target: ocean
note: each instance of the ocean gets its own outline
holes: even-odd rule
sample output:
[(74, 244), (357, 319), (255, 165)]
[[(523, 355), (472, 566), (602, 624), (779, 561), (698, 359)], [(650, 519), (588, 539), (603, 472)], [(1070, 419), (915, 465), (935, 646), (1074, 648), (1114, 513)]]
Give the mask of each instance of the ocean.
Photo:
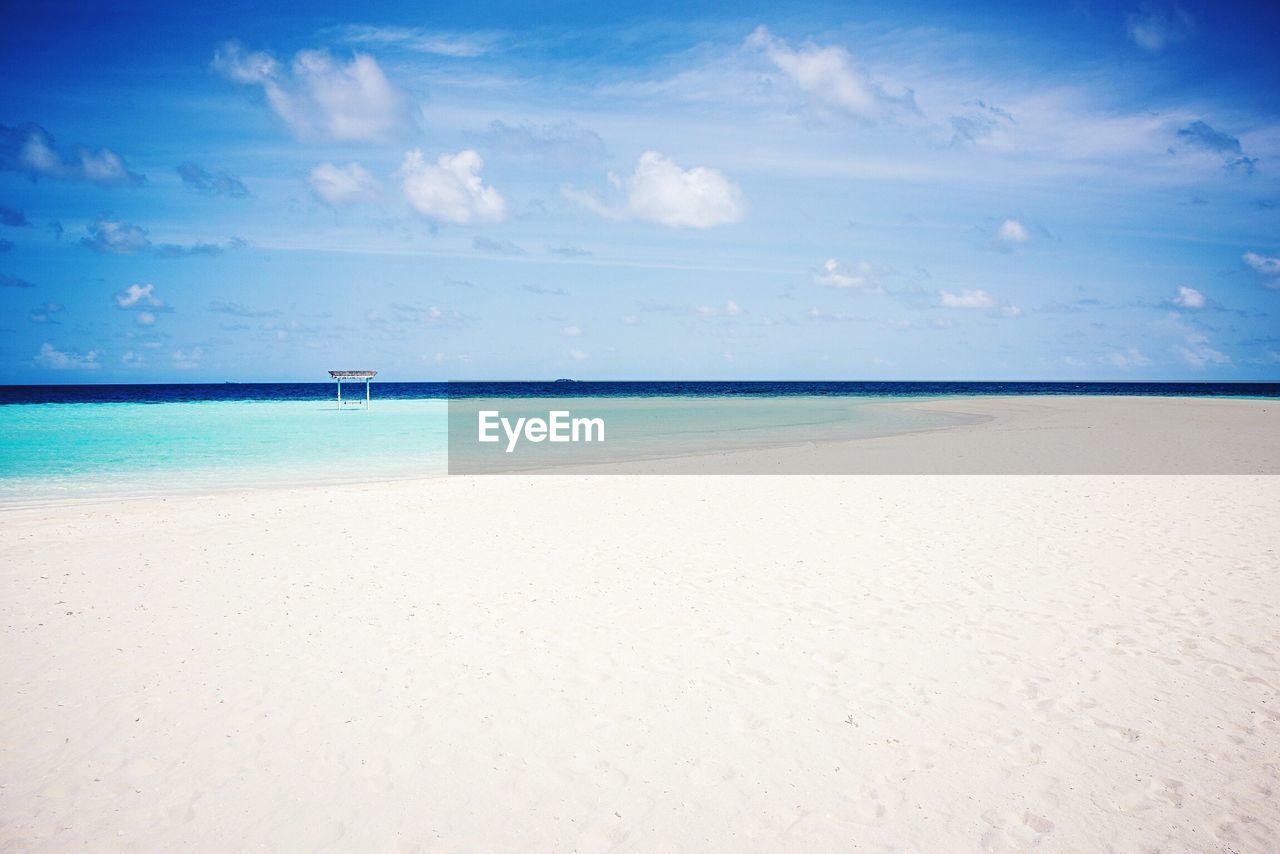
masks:
[[(695, 453), (711, 447), (748, 448), (793, 439), (854, 438), (936, 425), (930, 416), (873, 406), (890, 399), (996, 395), (1133, 395), (1280, 398), (1279, 383), (800, 382), (562, 382), (373, 383), (371, 410), (336, 406), (334, 383), (0, 386), (0, 506), (309, 483), (368, 481), (442, 475), (448, 471), (448, 407), (450, 399), (582, 399), (633, 425), (643, 423), (671, 453)], [(362, 383), (344, 384), (345, 396), (363, 400)]]

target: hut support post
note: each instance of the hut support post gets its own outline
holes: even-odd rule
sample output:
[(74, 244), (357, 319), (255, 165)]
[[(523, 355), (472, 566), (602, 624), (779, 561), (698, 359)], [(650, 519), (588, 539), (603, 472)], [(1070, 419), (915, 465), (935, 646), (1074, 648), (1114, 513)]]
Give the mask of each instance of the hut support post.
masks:
[(337, 381), (337, 396), (338, 410), (341, 411), (342, 403), (341, 388), (341, 384), (342, 380), (339, 378)]
[(369, 408), (370, 402), (370, 378), (366, 378), (366, 410), (370, 409)]

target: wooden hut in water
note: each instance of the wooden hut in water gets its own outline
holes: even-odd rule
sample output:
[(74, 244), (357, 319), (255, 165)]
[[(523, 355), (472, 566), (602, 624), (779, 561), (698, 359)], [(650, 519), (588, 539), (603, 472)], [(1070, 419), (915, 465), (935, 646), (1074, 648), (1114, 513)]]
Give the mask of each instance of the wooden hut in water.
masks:
[[(337, 399), (339, 412), (343, 409), (342, 386), (343, 380), (364, 380), (366, 393), (364, 400), (364, 409), (368, 410), (370, 402), (370, 380), (377, 375), (377, 371), (361, 370), (330, 370), (329, 375), (337, 381)], [(358, 399), (348, 401), (348, 405), (360, 403)]]

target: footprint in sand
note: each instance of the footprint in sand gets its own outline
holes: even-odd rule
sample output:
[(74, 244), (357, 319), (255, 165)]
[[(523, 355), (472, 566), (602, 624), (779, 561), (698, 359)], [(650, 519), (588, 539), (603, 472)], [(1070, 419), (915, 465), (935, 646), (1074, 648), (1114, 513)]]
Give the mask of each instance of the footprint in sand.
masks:
[(843, 793), (843, 797), (848, 801), (847, 809), (841, 811), (841, 815), (858, 824), (872, 826), (883, 824), (890, 818), (893, 811), (904, 799), (903, 793), (882, 783), (877, 785), (859, 784), (853, 789)]
[(1184, 785), (1181, 781), (1162, 777), (1154, 777), (1144, 785), (1124, 793), (1117, 800), (1116, 807), (1120, 812), (1131, 815), (1144, 812), (1155, 807), (1171, 805), (1175, 808), (1181, 808), (1184, 801)]
[(1013, 852), (1030, 850), (1040, 845), (1043, 837), (1054, 829), (1054, 822), (1029, 810), (1020, 812), (1006, 809), (992, 809), (982, 815), (982, 820), (991, 826), (981, 837), (982, 850), (990, 852)]
[(1089, 720), (1097, 727), (1106, 731), (1127, 742), (1132, 743), (1136, 742), (1141, 738), (1141, 734), (1138, 730), (1120, 725), (1109, 723), (1090, 716)]

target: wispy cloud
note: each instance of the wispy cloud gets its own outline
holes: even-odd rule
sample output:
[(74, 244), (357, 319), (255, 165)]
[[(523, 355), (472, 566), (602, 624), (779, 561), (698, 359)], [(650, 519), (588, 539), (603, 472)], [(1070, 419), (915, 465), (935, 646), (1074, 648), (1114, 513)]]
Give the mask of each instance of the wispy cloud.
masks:
[(473, 236), (472, 245), (477, 251), (492, 254), (512, 256), (526, 256), (528, 252), (508, 239), (497, 240), (481, 235)]
[(339, 40), (354, 44), (396, 47), (411, 51), (438, 56), (457, 58), (474, 58), (493, 52), (503, 38), (497, 33), (456, 33), (409, 27), (358, 25), (349, 25), (335, 29), (334, 35)]
[(219, 195), (235, 198), (243, 198), (249, 196), (249, 191), (242, 181), (226, 171), (212, 173), (193, 162), (186, 162), (175, 168), (183, 184), (187, 189), (204, 195), (215, 196)]
[(207, 307), (209, 311), (242, 318), (271, 318), (279, 316), (280, 312), (275, 310), (267, 310), (245, 305), (240, 303), (216, 300), (210, 302)]
[(581, 169), (596, 166), (605, 160), (607, 152), (603, 139), (595, 132), (568, 121), (553, 124), (537, 125), (528, 123), (517, 126), (509, 125), (501, 121), (492, 121), (485, 133), (476, 136), (477, 145), (487, 151), (510, 157), (534, 157), (549, 169)]
[(1126, 30), (1132, 41), (1142, 49), (1152, 53), (1160, 53), (1170, 46), (1183, 41), (1191, 34), (1194, 26), (1194, 20), (1191, 15), (1179, 6), (1163, 6), (1153, 2), (1144, 3), (1140, 10), (1129, 14), (1126, 20)]
[(828, 111), (832, 110), (865, 119), (878, 119), (890, 114), (903, 112), (912, 113), (918, 112), (912, 91), (891, 95), (864, 70), (860, 68), (846, 49), (837, 45), (820, 46), (809, 42), (795, 49), (761, 25), (747, 38), (745, 45), (747, 49), (761, 51), (794, 87), (799, 94), (811, 108)]
[(1186, 147), (1209, 152), (1221, 156), (1225, 167), (1231, 170), (1239, 170), (1252, 175), (1260, 159), (1246, 154), (1238, 138), (1214, 128), (1202, 120), (1197, 120), (1177, 130), (1177, 139)]
[(0, 287), (6, 288), (21, 289), (35, 288), (35, 284), (19, 277), (7, 274), (0, 274)]

